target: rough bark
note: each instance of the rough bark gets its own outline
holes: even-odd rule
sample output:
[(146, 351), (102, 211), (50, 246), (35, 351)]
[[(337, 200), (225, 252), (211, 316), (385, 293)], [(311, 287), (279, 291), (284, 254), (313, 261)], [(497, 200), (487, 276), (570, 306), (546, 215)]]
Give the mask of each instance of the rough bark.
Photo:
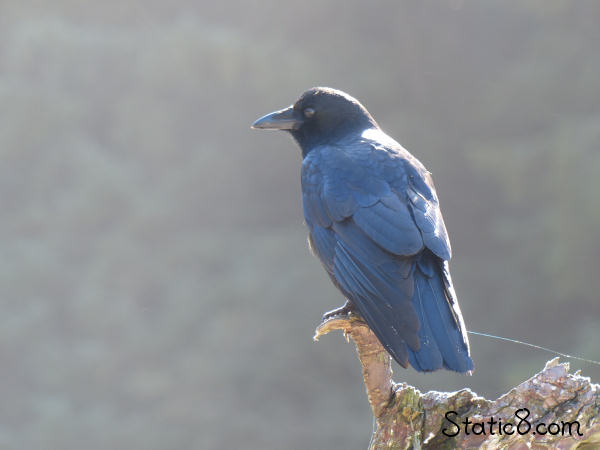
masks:
[[(333, 330), (343, 330), (345, 337), (354, 340), (362, 367), (367, 396), (376, 420), (376, 428), (368, 449), (549, 449), (600, 449), (600, 387), (578, 373), (570, 374), (568, 363), (559, 363), (558, 358), (548, 361), (543, 370), (495, 400), (488, 400), (467, 389), (448, 393), (431, 391), (424, 394), (410, 385), (394, 383), (392, 379), (391, 359), (367, 325), (357, 315), (332, 316), (320, 324), (316, 331), (315, 340)], [(448, 411), (456, 411), (449, 417), (460, 426), (460, 432), (445, 416)], [(464, 420), (468, 417), (471, 422), (466, 435)], [(520, 418), (514, 416), (519, 409)], [(490, 424), (490, 417), (496, 422)]]

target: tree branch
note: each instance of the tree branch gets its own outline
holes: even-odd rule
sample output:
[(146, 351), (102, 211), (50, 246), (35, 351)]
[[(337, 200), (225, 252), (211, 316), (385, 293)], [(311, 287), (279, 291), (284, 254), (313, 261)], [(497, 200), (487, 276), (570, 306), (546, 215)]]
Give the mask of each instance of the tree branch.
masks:
[(376, 428), (368, 449), (479, 449), (523, 449), (527, 448), (590, 449), (600, 448), (600, 385), (591, 383), (590, 379), (577, 373), (569, 374), (569, 363), (558, 363), (558, 358), (548, 361), (542, 371), (493, 401), (478, 396), (469, 389), (448, 393), (431, 391), (423, 394), (415, 388), (404, 383), (398, 385), (392, 381), (391, 358), (362, 319), (354, 313), (329, 317), (317, 327), (314, 340), (334, 330), (342, 330), (348, 341), (351, 337), (356, 346), (369, 402), (376, 420)]

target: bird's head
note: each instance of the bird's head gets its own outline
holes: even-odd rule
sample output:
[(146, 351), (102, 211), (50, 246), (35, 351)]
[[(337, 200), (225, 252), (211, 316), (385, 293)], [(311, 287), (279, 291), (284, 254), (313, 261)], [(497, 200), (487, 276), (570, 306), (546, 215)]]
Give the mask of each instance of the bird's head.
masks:
[(308, 153), (313, 146), (335, 143), (352, 133), (360, 133), (368, 128), (377, 127), (376, 123), (369, 113), (356, 99), (341, 91), (324, 87), (316, 87), (305, 91), (293, 105), (266, 115), (254, 122), (251, 128), (258, 129), (265, 129), (284, 130), (290, 132), (302, 148), (304, 154)]

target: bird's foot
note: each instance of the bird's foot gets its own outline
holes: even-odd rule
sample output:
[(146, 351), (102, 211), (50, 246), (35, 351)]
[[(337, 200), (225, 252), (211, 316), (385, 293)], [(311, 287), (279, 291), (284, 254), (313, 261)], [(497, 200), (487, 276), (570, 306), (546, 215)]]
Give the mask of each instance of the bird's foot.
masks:
[(323, 315), (321, 323), (317, 328), (313, 338), (316, 342), (320, 336), (327, 334), (331, 331), (336, 330), (342, 330), (347, 341), (349, 338), (349, 333), (354, 325), (359, 324), (364, 324), (364, 322), (352, 303), (346, 300), (346, 303), (341, 307), (328, 312)]
[(346, 300), (345, 304), (341, 307), (335, 309), (325, 313), (322, 318), (322, 322), (325, 322), (333, 318), (348, 318), (353, 312), (355, 315), (356, 311), (354, 305), (350, 301)]

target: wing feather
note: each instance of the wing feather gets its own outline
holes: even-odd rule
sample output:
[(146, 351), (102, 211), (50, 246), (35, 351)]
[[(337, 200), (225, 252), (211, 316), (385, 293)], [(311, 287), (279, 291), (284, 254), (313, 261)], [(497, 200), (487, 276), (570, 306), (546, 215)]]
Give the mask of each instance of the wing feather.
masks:
[[(450, 315), (456, 316), (458, 306), (448, 302), (449, 310), (438, 308), (447, 300), (436, 298), (450, 296), (451, 282), (435, 280), (445, 288), (423, 284), (425, 279), (437, 277), (431, 263), (423, 264), (421, 256), (425, 251), (433, 257), (426, 248), (443, 260), (450, 259), (450, 246), (433, 185), (428, 173), (409, 153), (405, 159), (371, 146), (367, 149), (363, 146), (357, 149), (328, 147), (314, 149), (304, 158), (302, 171), (303, 205), (306, 222), (310, 229), (309, 240), (312, 249), (322, 262), (335, 283), (354, 304), (384, 346), (400, 364), (407, 367), (409, 360), (420, 370), (433, 370), (441, 364), (441, 355), (436, 343), (424, 337), (444, 334), (433, 330), (423, 314), (436, 316), (432, 323), (443, 322)], [(428, 290), (424, 297), (414, 290)], [(462, 319), (455, 318), (460, 328)], [(353, 159), (353, 151), (361, 156)], [(364, 155), (368, 150), (377, 154)]]

